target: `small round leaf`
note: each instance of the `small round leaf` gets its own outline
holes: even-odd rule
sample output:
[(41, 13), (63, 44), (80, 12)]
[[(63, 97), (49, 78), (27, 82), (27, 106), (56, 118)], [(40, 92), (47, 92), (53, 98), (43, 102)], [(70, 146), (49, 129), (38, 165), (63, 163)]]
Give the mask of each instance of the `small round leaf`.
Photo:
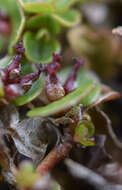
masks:
[(25, 11), (29, 13), (42, 13), (49, 14), (53, 13), (55, 9), (54, 8), (51, 4), (41, 1), (40, 2), (37, 0), (19, 0), (20, 2), (20, 3)]
[(81, 20), (81, 14), (77, 11), (73, 9), (69, 9), (71, 10), (67, 10), (64, 12), (59, 13), (51, 15), (60, 23), (60, 24), (66, 27), (70, 27), (78, 24)]
[(54, 34), (58, 34), (60, 31), (60, 24), (50, 15), (44, 15), (40, 14), (42, 15), (37, 15), (30, 18), (27, 22), (27, 28), (30, 29), (38, 29), (43, 28), (47, 29), (50, 33)]
[(60, 49), (60, 45), (59, 45), (58, 41), (57, 41), (53, 39), (47, 39), (46, 37), (38, 40), (36, 39), (36, 35), (34, 35), (34, 34), (30, 32), (26, 32), (24, 36), (24, 46), (26, 50), (25, 55), (26, 53), (27, 58), (31, 61), (37, 63), (48, 63), (52, 61), (52, 54), (53, 52), (58, 53), (59, 53)]

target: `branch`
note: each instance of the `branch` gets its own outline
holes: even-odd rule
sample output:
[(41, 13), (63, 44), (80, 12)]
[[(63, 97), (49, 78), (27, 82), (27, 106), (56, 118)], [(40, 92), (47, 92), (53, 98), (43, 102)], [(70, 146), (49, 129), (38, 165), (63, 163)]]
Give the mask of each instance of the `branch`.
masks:
[(118, 139), (112, 128), (111, 122), (109, 118), (106, 114), (107, 113), (104, 113), (101, 109), (100, 111), (99, 107), (96, 107), (97, 112), (101, 114), (102, 117), (106, 120), (107, 128), (109, 134), (115, 145), (120, 149), (122, 149), (122, 142), (118, 140)]
[(79, 178), (86, 181), (91, 185), (97, 190), (122, 190), (122, 185), (115, 185), (108, 182), (102, 177), (91, 170), (87, 168), (82, 165), (75, 162), (69, 159), (68, 158), (65, 162), (65, 163), (68, 168), (71, 175), (75, 177)]
[(40, 173), (41, 176), (43, 176), (48, 172), (59, 162), (67, 156), (70, 151), (72, 147), (72, 142), (66, 142), (62, 143), (55, 147), (47, 156), (39, 165), (36, 170), (36, 171)]

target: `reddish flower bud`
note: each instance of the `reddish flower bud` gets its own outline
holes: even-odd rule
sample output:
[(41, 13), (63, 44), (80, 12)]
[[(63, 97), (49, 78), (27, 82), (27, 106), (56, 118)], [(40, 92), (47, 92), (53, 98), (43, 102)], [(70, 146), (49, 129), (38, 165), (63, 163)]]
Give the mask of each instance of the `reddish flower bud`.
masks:
[(57, 77), (55, 79), (55, 77), (53, 78), (52, 76), (48, 75), (46, 79), (46, 91), (47, 97), (49, 101), (55, 101), (62, 98), (65, 94), (65, 93), (64, 89), (62, 85)]
[(44, 71), (44, 66), (40, 65), (38, 72), (32, 73), (30, 73), (24, 76), (20, 79), (20, 84), (26, 91), (29, 90), (29, 89), (32, 85), (35, 80), (37, 80), (41, 72)]
[(56, 73), (59, 68), (60, 68), (60, 64), (58, 63), (61, 59), (61, 56), (54, 54), (53, 55), (53, 60), (51, 64), (47, 65), (46, 66), (47, 72), (48, 70), (48, 75), (46, 79), (46, 92), (47, 96), (50, 101), (55, 101), (61, 98), (65, 95), (65, 92), (63, 87), (60, 81), (59, 82), (59, 78), (58, 78)]
[(29, 74), (28, 74), (22, 77), (20, 81), (20, 86), (21, 84), (22, 88), (24, 88), (25, 91), (29, 90), (35, 80), (39, 77), (38, 73), (31, 73)]
[(84, 63), (85, 62), (81, 59), (79, 60), (76, 58), (74, 58), (74, 60), (76, 63), (73, 70), (72, 71), (69, 75), (64, 85), (64, 87), (66, 94), (67, 94), (73, 91), (76, 87), (76, 83), (77, 73), (79, 69)]
[(7, 85), (4, 90), (5, 90), (5, 96), (7, 100), (11, 100), (19, 96), (23, 95), (23, 91), (21, 87), (17, 84), (9, 84), (11, 85)]
[(52, 54), (53, 58), (53, 63), (56, 62), (60, 62), (62, 60), (62, 56), (61, 56), (57, 54), (54, 53)]
[(9, 71), (8, 78), (8, 82), (9, 84), (14, 83), (18, 83), (20, 81), (20, 77), (21, 69), (19, 68), (17, 69), (15, 69), (10, 72)]
[(8, 72), (10, 72), (15, 69), (19, 69), (20, 62), (22, 57), (22, 55), (17, 55), (19, 54), (15, 55), (12, 61), (8, 67), (7, 70), (8, 68)]
[(25, 50), (23, 47), (22, 43), (18, 43), (20, 44), (14, 46), (14, 49), (15, 47), (17, 53), (14, 57), (7, 69), (8, 74), (7, 77), (7, 82), (5, 82), (9, 84), (14, 83), (18, 83), (20, 79), (21, 70), (21, 66), (20, 63), (22, 58), (22, 54), (26, 51)]
[(60, 67), (59, 61), (61, 61), (62, 57), (58, 55), (53, 53), (52, 56), (53, 54), (53, 59), (52, 63), (45, 66), (46, 70), (47, 68), (48, 74), (52, 75), (56, 75), (56, 72)]
[(21, 54), (25, 53), (25, 47), (24, 49), (23, 45), (21, 41), (20, 43), (15, 45), (14, 48), (17, 54)]
[(7, 68), (3, 69), (0, 70), (0, 75), (2, 82), (3, 80), (4, 89), (5, 87), (5, 92), (8, 93), (7, 96), (8, 99), (9, 97), (9, 92), (10, 94), (10, 98), (17, 96), (19, 94), (21, 94), (19, 85), (18, 83), (20, 82), (21, 68), (20, 61), (21, 63), (22, 55), (23, 51), (21, 51), (21, 54), (19, 49), (23, 50), (22, 44), (18, 44), (20, 45), (16, 45), (16, 49), (19, 53), (15, 55), (13, 59), (10, 64), (9, 64)]
[(12, 61), (8, 67), (7, 70), (8, 74), (7, 77), (8, 75), (6, 83), (10, 84), (13, 83), (18, 83), (20, 79), (21, 69), (20, 63), (22, 56), (23, 55), (18, 55), (20, 54), (16, 55), (15, 55)]

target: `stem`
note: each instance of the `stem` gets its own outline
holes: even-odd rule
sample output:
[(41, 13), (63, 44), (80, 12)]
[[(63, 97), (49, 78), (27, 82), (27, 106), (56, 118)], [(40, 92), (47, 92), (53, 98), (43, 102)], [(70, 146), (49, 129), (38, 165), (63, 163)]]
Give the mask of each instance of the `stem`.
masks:
[(36, 170), (36, 171), (40, 173), (40, 176), (44, 176), (46, 174), (58, 163), (68, 155), (72, 147), (73, 141), (73, 139), (74, 129), (77, 124), (77, 121), (73, 121), (75, 122), (69, 124), (66, 129), (65, 127), (64, 130), (64, 135), (62, 141), (59, 145), (54, 147), (53, 149), (39, 165)]
[(36, 170), (36, 171), (40, 173), (41, 176), (43, 176), (48, 172), (59, 162), (64, 158), (67, 156), (70, 151), (72, 147), (72, 142), (70, 141), (66, 143), (66, 142), (60, 144), (51, 151), (47, 156), (39, 165)]

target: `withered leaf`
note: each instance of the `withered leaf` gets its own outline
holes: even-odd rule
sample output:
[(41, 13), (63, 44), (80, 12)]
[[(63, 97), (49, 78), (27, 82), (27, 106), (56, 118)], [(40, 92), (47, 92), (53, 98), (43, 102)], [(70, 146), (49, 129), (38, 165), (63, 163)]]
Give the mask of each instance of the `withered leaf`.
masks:
[(7, 170), (9, 168), (8, 157), (9, 151), (5, 144), (3, 137), (2, 133), (1, 135), (1, 129), (0, 132), (0, 166), (1, 166), (5, 169)]
[[(12, 105), (10, 105), (5, 108), (3, 108), (1, 111), (0, 117), (2, 121), (6, 131), (10, 134), (13, 140), (18, 151), (18, 152), (27, 157), (31, 158), (34, 162), (34, 163), (38, 163), (43, 157), (47, 149), (48, 144), (52, 143), (54, 144), (57, 140), (58, 133), (52, 122), (49, 118), (41, 118), (37, 117), (32, 119), (26, 119), (20, 120), (19, 115), (19, 113), (16, 107)], [(51, 136), (53, 135), (53, 139)], [(52, 132), (53, 129), (53, 133)]]
[[(32, 159), (36, 165), (42, 159), (47, 149), (48, 144), (55, 143), (56, 140), (57, 142), (58, 133), (53, 124), (48, 118), (43, 118), (35, 117), (37, 118), (29, 119), (25, 119), (15, 125), (15, 124), (11, 125), (11, 126), (15, 131), (14, 135), (12, 137), (19, 152), (24, 155)], [(54, 135), (53, 136), (53, 137), (50, 136)], [(53, 130), (53, 134), (52, 132)], [(51, 134), (53, 135), (50, 135)]]
[(15, 166), (14, 161), (15, 163), (15, 156), (17, 151), (10, 136), (11, 135), (7, 135), (8, 131), (4, 130), (4, 129), (1, 125), (0, 130), (0, 167), (2, 167), (1, 173), (5, 180), (6, 181), (10, 184), (13, 185), (15, 185), (15, 180), (14, 176), (12, 172), (14, 170)]
[[(10, 135), (12, 134), (12, 130), (9, 129), (10, 120), (12, 120), (13, 123), (14, 121), (14, 123), (18, 121), (18, 113), (14, 107), (12, 106), (8, 106), (4, 107), (1, 107), (0, 112), (0, 155), (1, 155), (0, 157), (1, 163), (4, 169), (9, 170), (10, 168), (10, 164), (12, 164), (14, 163), (14, 159), (16, 152), (17, 151), (15, 146), (14, 145), (13, 141)], [(13, 112), (17, 114), (14, 114), (14, 117), (10, 117), (13, 116)]]
[(101, 93), (99, 97), (96, 101), (96, 103), (95, 101), (92, 105), (91, 104), (89, 108), (91, 108), (105, 102), (110, 101), (116, 99), (120, 97), (120, 94), (117, 92), (113, 90), (107, 86), (106, 85), (102, 85), (102, 88)]
[(92, 118), (92, 120), (95, 126), (96, 133), (99, 134), (105, 134), (107, 137), (105, 145), (107, 152), (111, 154), (112, 155), (112, 159), (115, 160), (117, 159), (118, 160), (121, 162), (122, 162), (121, 156), (122, 154), (122, 143), (114, 132), (113, 128), (112, 127), (111, 122), (109, 118), (104, 112), (99, 109), (99, 107), (96, 107), (90, 110), (89, 111), (90, 114)]
[[(39, 118), (36, 118), (32, 119), (26, 119), (20, 122), (15, 126), (13, 127), (15, 131), (13, 138), (14, 141), (17, 148), (20, 153), (30, 158), (33, 158), (31, 159), (35, 162), (41, 161), (40, 160), (44, 155), (46, 151), (48, 143), (47, 138), (45, 132), (45, 125), (43, 124), (44, 120), (45, 119)], [(12, 128), (12, 125), (11, 126)]]

